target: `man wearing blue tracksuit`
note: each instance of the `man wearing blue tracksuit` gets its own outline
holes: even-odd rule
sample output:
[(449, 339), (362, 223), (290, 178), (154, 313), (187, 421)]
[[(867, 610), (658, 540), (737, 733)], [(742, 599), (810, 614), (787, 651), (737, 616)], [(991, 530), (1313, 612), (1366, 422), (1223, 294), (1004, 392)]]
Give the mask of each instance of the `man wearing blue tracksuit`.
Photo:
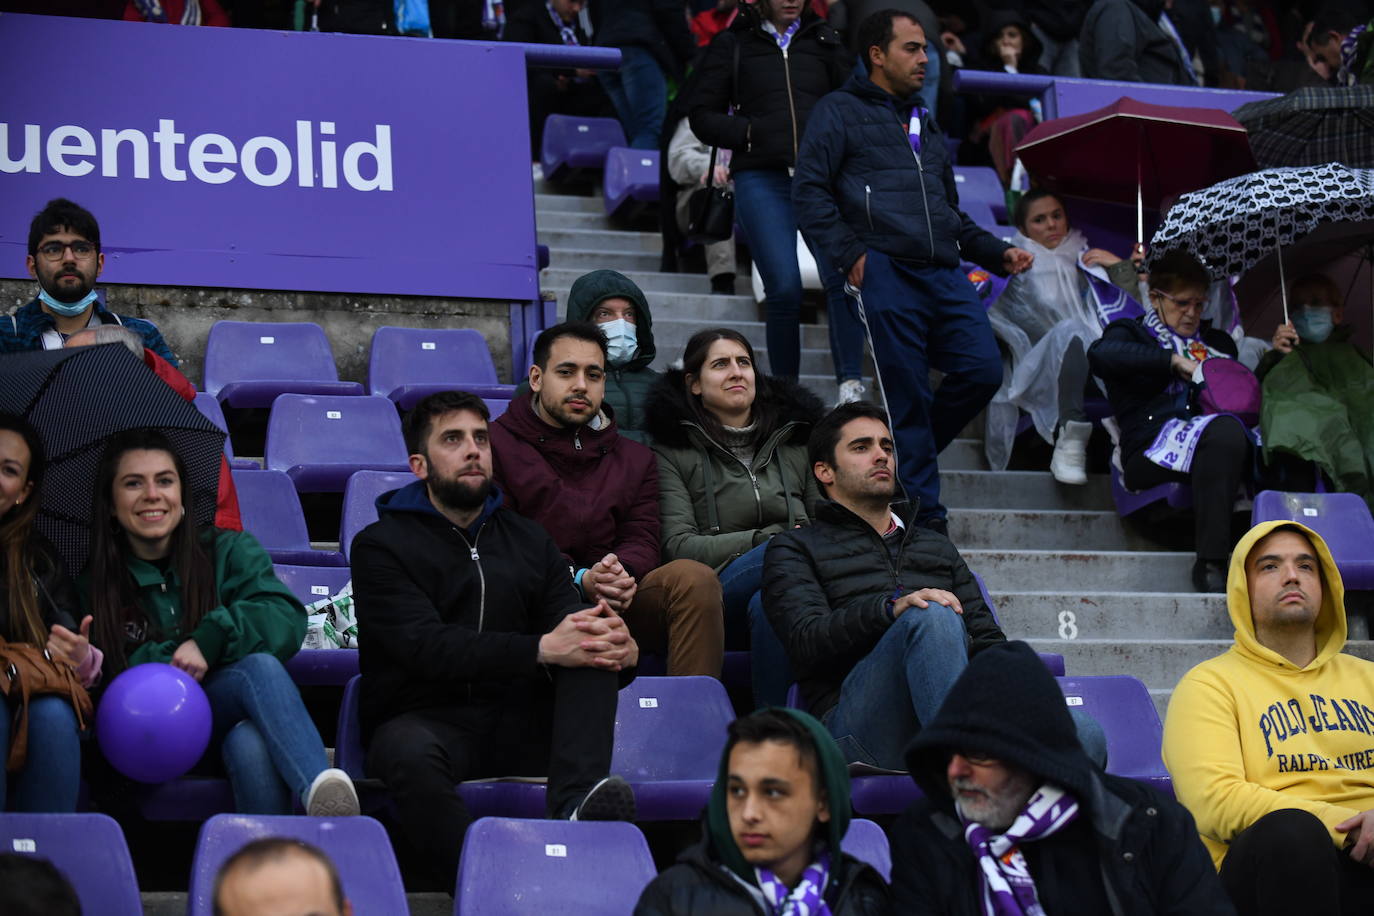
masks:
[[(917, 503), (916, 523), (946, 533), (946, 509), (940, 504), (937, 455), (990, 400), (1002, 382), (1001, 360), (985, 310), (959, 265), (962, 257), (999, 272), (1019, 273), (1030, 267), (1032, 255), (982, 230), (958, 208), (954, 177), (942, 134), (918, 95), (924, 81), (926, 38), (919, 24), (907, 14), (885, 10), (868, 17), (858, 30), (861, 63), (843, 86), (822, 99), (813, 110), (798, 155), (793, 188), (794, 207), (801, 230), (818, 245), (860, 291), (875, 358), (889, 408), (898, 456), (898, 476), (909, 499)], [(932, 394), (928, 379), (931, 366), (945, 374), (941, 386)]]

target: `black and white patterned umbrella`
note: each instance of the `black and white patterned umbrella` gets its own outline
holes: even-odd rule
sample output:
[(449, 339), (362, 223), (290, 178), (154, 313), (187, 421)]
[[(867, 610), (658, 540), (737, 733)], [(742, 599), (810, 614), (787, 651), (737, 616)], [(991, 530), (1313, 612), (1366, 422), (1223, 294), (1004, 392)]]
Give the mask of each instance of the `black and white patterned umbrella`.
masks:
[(213, 524), (224, 433), (160, 379), (123, 345), (109, 345), (0, 355), (0, 411), (24, 416), (42, 437), (48, 461), (36, 525), (59, 551), (73, 576), (83, 568), (89, 551), (91, 505), (98, 463), (108, 436), (124, 430), (154, 426), (165, 433), (184, 459), (189, 477), (186, 508), (200, 525)]
[(1182, 248), (1195, 256), (1216, 280), (1240, 274), (1277, 250), (1290, 245), (1321, 225), (1337, 222), (1354, 222), (1374, 219), (1374, 170), (1349, 168), (1336, 163), (1313, 167), (1268, 169), (1231, 179), (1182, 196), (1169, 210), (1164, 222), (1152, 238), (1146, 268), (1166, 251)]

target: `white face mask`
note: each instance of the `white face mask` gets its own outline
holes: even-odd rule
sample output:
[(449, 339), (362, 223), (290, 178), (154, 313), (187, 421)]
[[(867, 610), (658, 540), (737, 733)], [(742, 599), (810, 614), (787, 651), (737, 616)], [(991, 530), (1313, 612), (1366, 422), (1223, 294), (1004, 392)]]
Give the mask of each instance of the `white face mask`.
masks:
[(606, 336), (608, 343), (608, 360), (611, 365), (622, 365), (633, 358), (637, 348), (636, 326), (622, 317), (598, 325)]

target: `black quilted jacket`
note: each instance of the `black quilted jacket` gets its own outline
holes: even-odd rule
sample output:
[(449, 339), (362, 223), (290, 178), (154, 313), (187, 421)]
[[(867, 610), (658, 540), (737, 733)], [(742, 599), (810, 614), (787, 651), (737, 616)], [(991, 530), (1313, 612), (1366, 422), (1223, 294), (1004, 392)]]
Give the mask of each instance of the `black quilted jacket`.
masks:
[(981, 595), (977, 582), (949, 538), (913, 524), (908, 512), (901, 513), (907, 525), (895, 568), (881, 537), (863, 519), (839, 504), (828, 500), (817, 504), (814, 524), (774, 535), (765, 554), (763, 608), (786, 649), (809, 711), (819, 717), (837, 703), (842, 682), (854, 665), (869, 653), (892, 623), (887, 601), (898, 591), (902, 594), (928, 587), (953, 592), (963, 608), (963, 622), (970, 638), (970, 655), (1005, 638)]
[(954, 175), (942, 131), (928, 113), (921, 118), (921, 155), (914, 156), (906, 128), (912, 107), (922, 103), (918, 94), (900, 101), (873, 83), (860, 63), (841, 89), (823, 98), (812, 112), (801, 146), (793, 186), (794, 205), (800, 229), (823, 249), (844, 273), (871, 247), (895, 259), (923, 266), (957, 267), (965, 259), (1001, 274), (1002, 255), (1011, 246), (979, 227), (959, 209)]

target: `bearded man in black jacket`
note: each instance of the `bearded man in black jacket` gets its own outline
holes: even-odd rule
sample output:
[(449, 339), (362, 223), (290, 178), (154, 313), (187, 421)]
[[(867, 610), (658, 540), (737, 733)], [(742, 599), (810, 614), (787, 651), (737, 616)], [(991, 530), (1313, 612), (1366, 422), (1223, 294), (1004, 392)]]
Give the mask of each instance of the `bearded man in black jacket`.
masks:
[(914, 510), (892, 504), (897, 469), (886, 414), (871, 403), (857, 402), (838, 407), (815, 426), (808, 445), (813, 472), (829, 500), (817, 504), (812, 525), (775, 535), (765, 555), (763, 602), (766, 613), (786, 649), (808, 709), (825, 724), (849, 760), (894, 770), (905, 769), (904, 751), (922, 723), (930, 721), (971, 654), (1006, 639), (983, 599), (976, 580), (947, 536), (913, 524)]

